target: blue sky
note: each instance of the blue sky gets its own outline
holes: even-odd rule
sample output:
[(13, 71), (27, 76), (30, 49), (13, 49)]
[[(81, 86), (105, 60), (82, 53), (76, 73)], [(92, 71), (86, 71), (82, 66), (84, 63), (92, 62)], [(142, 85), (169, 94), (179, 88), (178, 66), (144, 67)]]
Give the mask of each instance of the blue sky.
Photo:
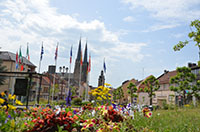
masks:
[[(47, 71), (48, 65), (54, 64), (54, 55), (57, 42), (59, 42), (58, 62), (57, 67), (65, 65), (69, 67), (69, 54), (71, 45), (73, 45), (73, 65), (75, 60), (77, 52), (79, 38), (82, 37), (82, 49), (84, 50), (86, 39), (88, 40), (88, 47), (92, 57), (92, 66), (90, 76), (90, 84), (96, 87), (100, 72), (103, 68), (103, 60), (105, 57), (107, 70), (106, 75), (106, 82), (111, 84), (114, 88), (120, 86), (123, 81), (134, 78), (140, 80), (151, 74), (157, 77), (162, 74), (164, 70), (174, 70), (178, 66), (185, 66), (189, 62), (198, 62), (198, 50), (192, 42), (179, 52), (173, 52), (173, 46), (181, 40), (188, 39), (187, 35), (190, 30), (189, 25), (192, 20), (200, 19), (200, 0), (147, 0), (72, 0), (0, 0), (0, 46), (2, 51), (8, 50), (15, 53), (22, 45), (23, 55), (25, 55), (27, 42), (29, 42), (31, 60), (37, 67), (39, 63), (41, 43), (44, 42), (44, 54), (42, 62), (41, 71)], [(73, 72), (74, 64), (71, 68)]]

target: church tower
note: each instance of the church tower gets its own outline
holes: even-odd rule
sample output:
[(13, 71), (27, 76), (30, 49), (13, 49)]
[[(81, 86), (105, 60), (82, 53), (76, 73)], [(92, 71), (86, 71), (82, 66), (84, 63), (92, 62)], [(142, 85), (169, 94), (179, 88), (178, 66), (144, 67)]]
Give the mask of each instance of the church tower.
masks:
[(100, 75), (98, 79), (98, 86), (104, 86), (105, 80), (105, 78), (103, 70), (102, 70)]
[(74, 80), (76, 80), (77, 85), (79, 83), (80, 75), (80, 68), (81, 54), (81, 39), (80, 37), (79, 43), (78, 52), (77, 53), (77, 57), (75, 62), (74, 75)]
[(86, 41), (85, 49), (83, 62), (82, 67), (82, 76), (81, 81), (86, 82), (87, 80), (87, 72), (88, 62), (87, 57), (88, 59), (87, 55), (88, 57), (87, 48), (87, 43)]

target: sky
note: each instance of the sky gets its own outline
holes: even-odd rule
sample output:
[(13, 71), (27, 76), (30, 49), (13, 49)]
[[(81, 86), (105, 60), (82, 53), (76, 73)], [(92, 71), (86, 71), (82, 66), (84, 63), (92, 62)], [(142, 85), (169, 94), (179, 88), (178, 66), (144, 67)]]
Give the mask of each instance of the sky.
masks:
[(106, 71), (105, 77), (107, 83), (111, 84), (114, 88), (118, 87), (125, 81), (133, 78), (140, 80), (150, 75), (157, 77), (163, 74), (164, 70), (175, 70), (176, 67), (187, 66), (188, 62), (198, 62), (198, 49), (192, 41), (179, 52), (173, 51), (173, 46), (180, 41), (189, 40), (187, 35), (191, 31), (190, 22), (196, 19), (200, 19), (200, 0), (141, 0), (0, 0), (0, 43), (1, 51), (9, 51), (15, 53), (19, 50), (21, 45), (22, 53), (25, 57), (27, 43), (29, 43), (29, 49), (31, 62), (38, 67), (39, 63), (42, 41), (44, 46), (44, 53), (41, 65), (41, 72), (48, 71), (48, 65), (55, 65), (55, 51), (57, 43), (59, 43), (57, 65), (57, 71), (59, 66), (64, 66), (69, 67), (70, 47), (73, 46), (73, 58), (71, 72), (73, 72), (74, 68), (75, 59), (77, 55), (78, 43), (81, 36), (82, 48), (83, 51), (87, 40), (89, 53), (91, 54), (91, 72), (89, 78), (90, 85), (97, 86), (100, 73), (103, 68), (103, 61), (105, 57)]

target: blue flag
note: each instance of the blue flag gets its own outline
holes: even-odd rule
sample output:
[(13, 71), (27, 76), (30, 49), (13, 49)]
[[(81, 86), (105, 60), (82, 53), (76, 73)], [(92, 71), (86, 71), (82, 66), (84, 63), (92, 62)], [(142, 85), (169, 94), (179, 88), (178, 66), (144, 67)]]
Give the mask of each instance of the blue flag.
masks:
[(103, 63), (104, 73), (106, 73), (106, 69), (105, 58), (104, 60), (104, 65)]
[(42, 43), (41, 52), (40, 60), (42, 60), (42, 57), (44, 53), (43, 45)]

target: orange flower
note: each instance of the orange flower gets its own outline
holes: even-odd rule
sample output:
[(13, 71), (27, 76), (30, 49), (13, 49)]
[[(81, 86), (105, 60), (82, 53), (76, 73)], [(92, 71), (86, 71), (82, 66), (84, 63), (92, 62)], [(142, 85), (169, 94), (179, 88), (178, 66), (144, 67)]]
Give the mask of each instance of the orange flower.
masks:
[(76, 120), (78, 119), (78, 116), (74, 115), (73, 119)]
[(72, 116), (72, 114), (70, 110), (67, 114), (67, 116)]
[(111, 106), (109, 106), (109, 110), (112, 110), (114, 108)]

